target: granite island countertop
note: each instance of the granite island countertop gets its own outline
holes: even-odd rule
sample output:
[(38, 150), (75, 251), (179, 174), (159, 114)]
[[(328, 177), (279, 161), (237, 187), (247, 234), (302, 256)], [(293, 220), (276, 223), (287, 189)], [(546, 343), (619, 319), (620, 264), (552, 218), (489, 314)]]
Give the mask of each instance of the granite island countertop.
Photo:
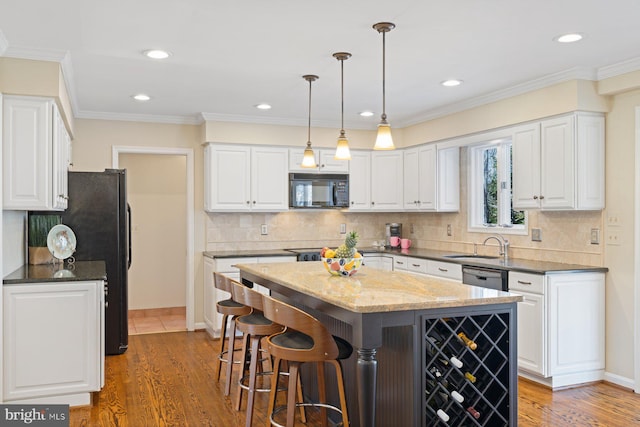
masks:
[(350, 311), (360, 313), (369, 313), (459, 307), (509, 303), (521, 301), (523, 297), (496, 290), (460, 284), (450, 280), (426, 276), (419, 276), (397, 271), (384, 271), (363, 266), (355, 275), (349, 277), (331, 276), (320, 261), (311, 262), (259, 263), (237, 265), (241, 272), (252, 274)]
[(106, 266), (104, 261), (77, 261), (73, 264), (65, 263), (33, 265), (24, 265), (3, 278), (3, 285), (14, 285), (34, 283), (53, 282), (87, 281), (100, 280), (106, 280)]

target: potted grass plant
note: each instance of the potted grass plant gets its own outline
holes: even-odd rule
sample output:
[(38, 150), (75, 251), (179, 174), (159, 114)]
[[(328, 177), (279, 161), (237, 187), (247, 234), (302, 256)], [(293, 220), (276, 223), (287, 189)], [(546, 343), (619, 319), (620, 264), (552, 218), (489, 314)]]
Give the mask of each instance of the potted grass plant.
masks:
[(29, 264), (39, 264), (56, 263), (62, 261), (52, 256), (47, 246), (47, 240), (48, 234), (52, 227), (61, 223), (61, 217), (58, 215), (52, 215), (30, 214), (28, 221), (28, 254)]

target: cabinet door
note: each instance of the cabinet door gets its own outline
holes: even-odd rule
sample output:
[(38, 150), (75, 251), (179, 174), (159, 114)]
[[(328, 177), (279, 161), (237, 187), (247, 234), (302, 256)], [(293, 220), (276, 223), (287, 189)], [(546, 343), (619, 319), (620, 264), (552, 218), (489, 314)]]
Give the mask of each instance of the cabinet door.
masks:
[(460, 192), (459, 173), (459, 147), (450, 147), (452, 148), (440, 149), (437, 150), (437, 210), (450, 212), (455, 211), (459, 211), (460, 204), (459, 197)]
[(404, 164), (403, 171), (404, 175), (403, 179), (404, 195), (404, 210), (417, 210), (420, 202), (420, 172), (419, 149), (410, 149), (405, 151), (404, 152)]
[(521, 295), (524, 301), (518, 302), (518, 368), (526, 370), (544, 376), (546, 368), (545, 364), (546, 342), (544, 333), (546, 329), (546, 317), (544, 311), (544, 296), (537, 294), (510, 290), (508, 291), (515, 295)]
[(283, 148), (257, 147), (251, 148), (251, 209), (263, 211), (281, 211), (288, 210), (288, 176), (287, 172), (288, 158), (288, 150)]
[[(319, 167), (313, 168), (304, 168), (300, 166), (302, 162), (304, 154), (304, 148), (290, 148), (289, 151), (289, 155), (288, 166), (289, 172), (312, 173), (319, 172)], [(314, 153), (315, 160), (317, 165), (319, 165), (320, 161), (319, 151), (316, 149)]]
[(604, 273), (575, 273), (573, 274), (556, 274), (548, 275), (548, 316), (549, 376), (604, 369), (604, 353), (605, 349), (604, 332), (605, 322), (604, 313), (605, 308)]
[(53, 183), (54, 169), (52, 139), (53, 126), (52, 113), (52, 101), (44, 98), (5, 96), (3, 102), (3, 205), (3, 209), (38, 210), (54, 210), (54, 201), (52, 197), (54, 192)]
[(57, 107), (53, 103), (53, 128), (52, 149), (54, 172), (52, 175), (52, 182), (53, 192), (52, 197), (54, 209), (58, 209), (63, 210), (67, 208), (68, 202), (68, 176), (69, 164), (70, 138), (63, 119)]
[(542, 209), (573, 209), (575, 205), (575, 148), (574, 115), (555, 119), (541, 121), (541, 171), (540, 196)]
[(462, 282), (462, 268), (461, 264), (440, 261), (432, 260), (427, 260), (427, 274), (438, 277), (446, 278), (454, 280), (460, 283)]
[(396, 271), (404, 271), (408, 270), (408, 263), (407, 256), (395, 255), (393, 257), (393, 270)]
[(577, 171), (577, 209), (588, 210), (598, 210), (604, 208), (605, 179), (604, 175), (605, 167), (604, 163), (605, 159), (604, 149), (605, 145), (604, 116), (577, 115), (577, 159), (576, 163)]
[(320, 159), (319, 164), (319, 168), (320, 172), (335, 173), (349, 173), (349, 160), (335, 160), (335, 149), (327, 150), (329, 149), (319, 149), (319, 156)]
[(349, 179), (349, 196), (350, 200), (349, 211), (367, 211), (371, 210), (371, 153), (364, 151), (351, 151), (351, 155)]
[[(419, 210), (435, 210), (437, 207), (437, 200), (436, 200), (438, 180), (438, 163), (437, 150), (435, 145), (420, 147), (418, 155), (419, 161), (419, 196), (418, 198)], [(459, 178), (456, 178), (456, 182), (448, 183), (456, 187), (454, 191), (459, 192), (458, 183)], [(458, 167), (456, 164), (455, 168), (457, 177), (458, 171)]]
[(400, 151), (390, 151), (385, 152), (375, 152), (371, 153), (371, 202), (372, 210), (383, 211), (399, 211), (403, 210), (403, 153)]
[(101, 322), (103, 305), (103, 281), (97, 282), (71, 282), (39, 284), (24, 286), (3, 286), (3, 330), (4, 334), (3, 389), (5, 401), (60, 395), (69, 395), (100, 390), (101, 380), (101, 362), (104, 356), (102, 349), (103, 326)]
[(204, 303), (203, 316), (207, 332), (212, 336), (214, 336), (214, 331), (218, 331), (220, 327), (218, 320), (216, 305), (217, 300), (216, 297), (216, 291), (214, 282), (213, 273), (215, 270), (215, 265), (212, 259), (204, 257), (204, 267), (203, 271), (204, 275), (204, 287), (203, 291), (204, 295)]
[(208, 211), (247, 211), (251, 209), (252, 202), (251, 197), (251, 147), (228, 145), (210, 145), (206, 147), (205, 156), (206, 161), (205, 168), (206, 191), (205, 198), (207, 202), (205, 206)]
[(512, 135), (512, 164), (513, 184), (512, 199), (514, 209), (527, 209), (540, 207), (540, 126), (537, 122), (536, 124), (522, 126), (514, 128)]

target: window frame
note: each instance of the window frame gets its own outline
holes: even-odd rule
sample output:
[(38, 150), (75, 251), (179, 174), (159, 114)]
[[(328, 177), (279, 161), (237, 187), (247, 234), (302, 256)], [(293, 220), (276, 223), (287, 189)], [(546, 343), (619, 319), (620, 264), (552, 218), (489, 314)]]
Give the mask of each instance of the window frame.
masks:
[[(484, 179), (478, 178), (484, 175), (483, 156), (484, 150), (492, 146), (505, 146), (508, 142), (512, 144), (512, 138), (510, 134), (496, 135), (492, 138), (487, 135), (483, 138), (480, 134), (478, 140), (471, 144), (466, 145), (467, 151), (467, 167), (468, 232), (491, 233), (509, 234), (518, 235), (528, 235), (528, 211), (524, 211), (525, 216), (523, 225), (515, 225), (511, 227), (481, 225), (478, 219), (483, 217), (483, 207)], [(510, 220), (512, 201), (512, 191), (508, 192), (500, 191), (498, 196), (502, 205), (508, 203), (509, 207), (508, 211), (503, 210), (498, 212), (499, 218), (498, 222), (504, 224), (507, 212)], [(498, 168), (498, 182), (504, 181), (504, 174), (509, 173), (508, 167), (506, 168)], [(499, 155), (506, 157), (506, 150), (500, 150)], [(501, 159), (505, 162), (506, 158)]]

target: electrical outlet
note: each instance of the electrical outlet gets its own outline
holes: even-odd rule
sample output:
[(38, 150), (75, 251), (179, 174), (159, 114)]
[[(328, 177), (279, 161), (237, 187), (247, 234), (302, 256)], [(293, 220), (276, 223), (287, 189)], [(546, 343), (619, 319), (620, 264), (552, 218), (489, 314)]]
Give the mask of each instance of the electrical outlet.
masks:
[(609, 213), (611, 214), (607, 215), (607, 225), (610, 226), (620, 226), (620, 224), (619, 215), (616, 213)]
[(539, 228), (532, 228), (531, 233), (531, 240), (537, 242), (541, 242), (542, 240), (541, 229)]
[(592, 228), (590, 234), (590, 243), (594, 245), (596, 245), (600, 244), (600, 230), (596, 228)]
[(268, 228), (267, 224), (262, 224), (261, 227), (261, 235), (268, 235)]
[(414, 234), (414, 225), (412, 222), (410, 225), (410, 234)]
[(616, 233), (609, 232), (607, 236), (606, 242), (608, 245), (619, 246), (621, 243), (620, 235)]
[(346, 225), (345, 223), (341, 223), (340, 226), (340, 234), (346, 234)]
[(447, 236), (452, 236), (452, 231), (451, 224), (447, 224)]

